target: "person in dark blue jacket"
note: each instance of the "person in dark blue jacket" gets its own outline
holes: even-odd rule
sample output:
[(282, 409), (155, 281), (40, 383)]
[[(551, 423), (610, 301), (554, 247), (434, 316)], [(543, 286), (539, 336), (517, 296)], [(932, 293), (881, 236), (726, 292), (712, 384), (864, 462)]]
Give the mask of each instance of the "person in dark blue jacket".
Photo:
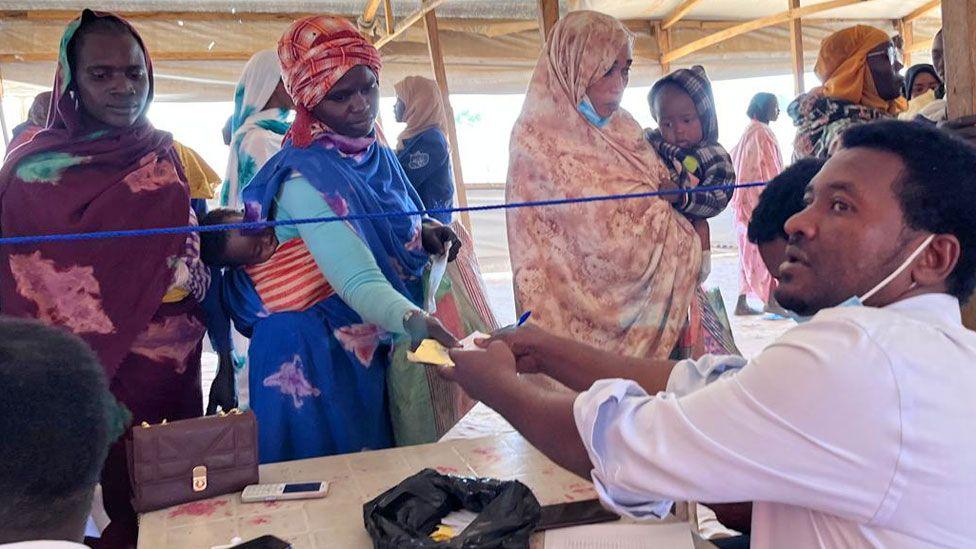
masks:
[[(406, 174), (428, 210), (451, 208), (453, 204), (454, 180), (451, 164), (450, 148), (446, 136), (446, 116), (441, 94), (435, 81), (417, 76), (409, 76), (395, 85), (397, 100), (394, 108), (396, 120), (406, 124), (396, 148), (396, 154)], [(451, 223), (451, 212), (430, 215), (445, 224)]]

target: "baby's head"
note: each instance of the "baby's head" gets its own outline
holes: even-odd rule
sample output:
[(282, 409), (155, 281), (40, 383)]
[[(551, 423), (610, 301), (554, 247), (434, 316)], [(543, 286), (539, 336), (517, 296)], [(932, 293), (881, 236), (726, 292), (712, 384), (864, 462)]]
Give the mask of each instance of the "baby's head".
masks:
[(761, 194), (749, 222), (747, 235), (750, 242), (757, 245), (764, 264), (774, 278), (779, 279), (779, 268), (786, 259), (785, 250), (788, 238), (784, 228), (786, 221), (805, 208), (804, 197), (806, 189), (810, 182), (823, 166), (824, 161), (816, 158), (808, 158), (797, 161), (769, 182)]
[[(205, 264), (214, 267), (234, 267), (261, 263), (270, 259), (277, 247), (278, 242), (273, 229), (269, 227), (254, 234), (243, 234), (238, 230), (201, 232), (201, 255)], [(226, 208), (221, 208), (209, 212), (201, 221), (201, 226), (207, 226), (239, 223), (243, 222), (244, 213)]]
[(652, 114), (658, 123), (662, 137), (666, 142), (684, 149), (692, 149), (705, 142), (717, 141), (717, 122), (710, 82), (701, 66), (696, 66), (691, 69), (681, 69), (659, 80), (652, 88), (648, 96), (648, 103)]

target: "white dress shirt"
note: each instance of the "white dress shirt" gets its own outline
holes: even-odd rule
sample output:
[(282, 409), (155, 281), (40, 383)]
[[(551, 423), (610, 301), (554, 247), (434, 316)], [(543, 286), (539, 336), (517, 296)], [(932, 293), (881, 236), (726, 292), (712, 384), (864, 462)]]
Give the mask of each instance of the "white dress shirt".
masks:
[[(862, 547), (973, 547), (976, 540), (976, 426), (976, 333), (962, 327), (958, 300), (945, 294), (927, 294), (882, 308), (840, 307), (822, 311), (811, 320), (792, 329), (738, 371), (722, 374), (704, 387), (680, 397), (668, 392), (650, 397), (631, 381), (602, 380), (575, 400), (576, 423), (594, 466), (592, 477), (602, 501), (613, 510), (639, 519), (655, 513), (660, 500), (671, 499), (719, 503), (753, 501), (752, 548)], [(676, 370), (673, 377), (694, 373), (687, 366)]]

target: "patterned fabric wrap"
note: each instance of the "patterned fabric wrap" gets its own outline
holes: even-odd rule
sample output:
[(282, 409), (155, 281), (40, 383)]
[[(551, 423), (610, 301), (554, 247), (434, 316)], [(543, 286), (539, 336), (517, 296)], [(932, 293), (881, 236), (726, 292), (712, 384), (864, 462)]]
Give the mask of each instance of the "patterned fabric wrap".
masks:
[[(675, 145), (665, 142), (659, 130), (646, 130), (645, 137), (660, 154), (671, 174), (672, 181), (682, 190), (702, 186), (730, 185), (735, 183), (735, 173), (731, 159), (727, 151), (718, 141), (718, 124), (712, 87), (702, 66), (695, 66), (690, 69), (680, 69), (657, 81), (650, 92), (652, 99), (667, 84), (675, 85), (683, 89), (693, 100), (701, 123), (703, 140), (691, 150), (685, 150)], [(733, 194), (732, 189), (684, 194), (680, 202), (673, 207), (687, 215), (698, 218), (709, 218), (720, 214), (727, 206)], [(689, 156), (697, 161), (686, 162)]]
[(378, 51), (361, 35), (353, 24), (343, 18), (331, 16), (315, 16), (301, 19), (292, 24), (279, 41), (278, 52), (285, 86), (296, 105), (297, 117), (288, 135), (299, 148), (307, 147), (313, 140), (311, 125), (314, 119), (310, 111), (324, 99), (328, 92), (349, 70), (358, 65), (365, 65), (379, 75), (382, 65)]
[[(87, 11), (68, 25), (62, 39), (49, 124), (30, 141), (12, 151), (0, 172), (0, 231), (5, 236), (90, 232), (98, 230), (131, 230), (186, 225), (190, 206), (189, 189), (170, 134), (154, 129), (143, 115), (130, 127), (94, 131), (87, 127), (79, 107), (66, 50), (84, 21), (119, 17)], [(151, 237), (3, 246), (0, 250), (0, 300), (5, 315), (32, 317), (67, 328), (84, 339), (94, 349), (111, 379), (139, 333), (145, 331), (173, 280), (176, 261), (185, 254), (188, 238), (184, 235), (156, 235)], [(152, 65), (147, 55), (146, 62), (152, 100)], [(128, 27), (141, 47), (138, 34)]]
[(296, 238), (286, 242), (279, 247), (268, 261), (260, 264), (245, 267), (245, 271), (251, 278), (257, 293), (269, 313), (296, 311), (303, 311), (335, 293), (317, 266), (313, 257), (302, 239)]
[[(701, 262), (701, 248), (689, 221), (661, 198), (594, 204), (575, 204), (563, 207), (508, 210), (507, 226), (518, 308), (532, 311), (542, 328), (608, 350), (635, 356), (666, 358), (675, 346), (692, 297)], [(625, 110), (617, 110), (601, 128), (592, 124), (577, 110), (587, 87), (608, 72), (620, 50), (633, 38), (617, 19), (591, 11), (573, 11), (556, 24), (534, 71), (523, 107), (512, 133), (506, 200), (514, 202), (654, 191), (670, 176), (635, 120)]]
[(271, 49), (255, 53), (245, 66), (235, 92), (234, 112), (231, 119), (231, 136), (230, 155), (220, 199), (221, 206), (237, 209), (240, 205), (240, 193), (266, 161), (280, 149), (283, 137), (291, 126), (289, 119), (290, 111), (281, 109), (264, 109), (283, 77), (277, 53)]
[[(748, 225), (764, 187), (748, 187), (736, 189), (731, 202), (733, 213), (733, 221), (738, 241), (740, 265), (739, 294), (752, 294), (767, 304), (777, 284), (763, 262), (757, 246), (748, 241)], [(752, 120), (738, 143), (731, 151), (738, 183), (768, 182), (783, 170), (781, 153), (775, 135), (767, 124)]]
[(812, 92), (798, 96), (788, 107), (787, 112), (794, 122), (797, 132), (794, 141), (793, 161), (809, 157), (826, 159), (833, 155), (839, 147), (841, 134), (851, 126), (892, 117), (885, 111), (830, 98)]

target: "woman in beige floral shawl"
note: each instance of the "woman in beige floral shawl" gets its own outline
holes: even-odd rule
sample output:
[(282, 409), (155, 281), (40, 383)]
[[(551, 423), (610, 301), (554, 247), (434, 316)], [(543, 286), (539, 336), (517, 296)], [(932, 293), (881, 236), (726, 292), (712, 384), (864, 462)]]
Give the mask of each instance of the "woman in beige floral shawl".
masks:
[[(665, 359), (675, 346), (686, 318), (701, 260), (701, 248), (689, 222), (663, 198), (648, 198), (508, 210), (508, 235), (519, 310), (533, 310), (533, 320), (550, 331), (612, 352)], [(642, 136), (641, 126), (619, 106), (629, 71), (633, 37), (617, 19), (594, 12), (574, 11), (555, 26), (535, 69), (522, 111), (511, 137), (507, 197), (508, 202), (647, 192), (660, 189), (669, 180), (666, 168)]]

